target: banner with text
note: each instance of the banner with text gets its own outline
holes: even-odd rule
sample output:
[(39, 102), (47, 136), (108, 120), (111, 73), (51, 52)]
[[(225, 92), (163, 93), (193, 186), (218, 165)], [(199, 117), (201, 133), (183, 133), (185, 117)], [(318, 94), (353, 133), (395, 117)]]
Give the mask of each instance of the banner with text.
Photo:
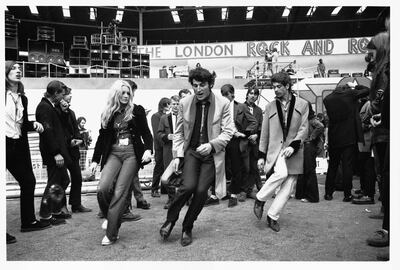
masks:
[(154, 60), (175, 59), (215, 58), (236, 57), (259, 57), (264, 55), (266, 47), (270, 50), (276, 48), (280, 56), (316, 55), (355, 54), (363, 54), (367, 52), (366, 47), (371, 38), (369, 37), (363, 37), (359, 38), (333, 39), (292, 40), (268, 41), (230, 42), (232, 43), (213, 43), (191, 44), (163, 45), (138, 46), (138, 53), (150, 53), (150, 59)]

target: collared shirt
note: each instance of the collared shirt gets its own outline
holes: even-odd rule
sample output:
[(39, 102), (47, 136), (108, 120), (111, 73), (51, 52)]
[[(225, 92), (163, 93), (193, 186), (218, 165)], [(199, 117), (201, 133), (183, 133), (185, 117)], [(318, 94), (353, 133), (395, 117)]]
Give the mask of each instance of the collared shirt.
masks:
[(24, 109), (21, 97), (19, 93), (14, 93), (8, 90), (7, 93), (6, 98), (5, 117), (6, 127), (5, 131), (6, 137), (17, 139), (22, 135), (21, 131), (21, 127), (23, 122), (23, 113)]
[(193, 131), (190, 142), (190, 147), (193, 149), (197, 148), (200, 145), (208, 142), (207, 121), (208, 116), (208, 112), (210, 105), (210, 96), (206, 99), (201, 101), (196, 99), (195, 104), (196, 102), (196, 111), (195, 120), (194, 124)]
[(176, 129), (177, 115), (176, 115), (172, 113), (171, 115), (172, 121), (172, 133), (174, 133)]
[(276, 97), (275, 98), (277, 102), (281, 107), (282, 109), (284, 125), (286, 126), (287, 122), (288, 111), (290, 106), (290, 103), (292, 98), (292, 94), (289, 94), (288, 100), (286, 101), (282, 99), (280, 99)]
[[(235, 120), (234, 116), (235, 118), (234, 111), (234, 100), (232, 100), (229, 105), (230, 106), (230, 110), (231, 116), (235, 124)], [(236, 123), (234, 126), (234, 133), (237, 132)]]
[(253, 103), (248, 103), (246, 100), (244, 104), (246, 104), (248, 108), (250, 113), (253, 115), (254, 115), (254, 110), (255, 104)]

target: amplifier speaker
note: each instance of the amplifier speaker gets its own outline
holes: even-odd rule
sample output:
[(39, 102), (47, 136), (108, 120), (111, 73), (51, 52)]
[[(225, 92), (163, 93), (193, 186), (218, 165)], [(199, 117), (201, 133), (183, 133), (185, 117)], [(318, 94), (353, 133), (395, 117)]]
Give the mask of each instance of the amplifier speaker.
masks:
[(28, 40), (28, 58), (29, 62), (52, 63), (60, 65), (65, 65), (64, 58), (64, 44), (61, 42), (56, 42), (44, 40)]

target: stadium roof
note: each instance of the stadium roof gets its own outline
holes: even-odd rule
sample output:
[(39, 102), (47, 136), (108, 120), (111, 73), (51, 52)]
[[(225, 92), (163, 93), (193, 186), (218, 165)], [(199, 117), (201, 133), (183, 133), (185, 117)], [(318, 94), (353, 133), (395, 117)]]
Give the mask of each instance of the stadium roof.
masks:
[[(36, 26), (50, 26), (55, 28), (56, 40), (64, 42), (65, 48), (69, 48), (74, 36), (86, 36), (90, 41), (90, 34), (99, 33), (101, 21), (105, 27), (116, 17), (117, 11), (124, 11), (121, 21), (118, 25), (118, 29), (126, 36), (135, 36), (139, 37), (140, 19), (142, 16), (143, 45), (160, 44), (193, 43), (263, 40), (321, 39), (326, 38), (339, 38), (371, 36), (384, 29), (383, 19), (389, 12), (390, 7), (380, 6), (369, 6), (360, 11), (361, 6), (343, 6), (336, 15), (331, 14), (337, 6), (295, 6), (287, 8), (290, 13), (286, 16), (282, 16), (286, 6), (254, 6), (252, 17), (245, 15), (252, 10), (245, 6), (224, 7), (220, 6), (205, 6), (201, 7), (187, 6), (168, 7), (164, 6), (126, 6), (122, 7), (112, 6), (69, 6), (70, 16), (64, 15), (62, 6), (37, 6), (38, 14), (34, 14), (28, 6), (7, 6), (8, 12), (20, 21), (19, 30), (19, 44), (20, 50), (27, 50), (27, 39), (36, 39)], [(179, 22), (174, 22), (171, 11), (178, 11)], [(225, 20), (221, 16), (221, 8), (227, 8), (227, 16)], [(197, 14), (199, 9), (202, 13), (205, 20), (198, 20)], [(90, 19), (91, 11), (95, 19)]]

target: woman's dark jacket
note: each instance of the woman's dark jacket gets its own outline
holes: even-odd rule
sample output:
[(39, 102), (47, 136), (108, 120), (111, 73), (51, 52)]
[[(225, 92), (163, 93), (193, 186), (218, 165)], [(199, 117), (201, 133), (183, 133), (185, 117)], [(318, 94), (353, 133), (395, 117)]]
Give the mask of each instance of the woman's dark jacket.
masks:
[[(149, 129), (147, 122), (146, 115), (145, 111), (143, 107), (139, 105), (134, 105), (133, 113), (133, 117), (128, 123), (128, 128), (132, 136), (132, 141), (134, 148), (136, 158), (140, 167), (143, 168), (143, 164), (141, 162), (142, 157), (145, 150), (149, 150), (152, 151), (153, 142), (153, 138)], [(116, 132), (114, 128), (115, 113), (111, 118), (106, 128), (102, 127), (99, 131), (99, 136), (96, 143), (92, 160), (93, 162), (100, 163), (101, 169), (103, 168), (111, 152), (112, 145), (116, 143), (117, 139)]]

